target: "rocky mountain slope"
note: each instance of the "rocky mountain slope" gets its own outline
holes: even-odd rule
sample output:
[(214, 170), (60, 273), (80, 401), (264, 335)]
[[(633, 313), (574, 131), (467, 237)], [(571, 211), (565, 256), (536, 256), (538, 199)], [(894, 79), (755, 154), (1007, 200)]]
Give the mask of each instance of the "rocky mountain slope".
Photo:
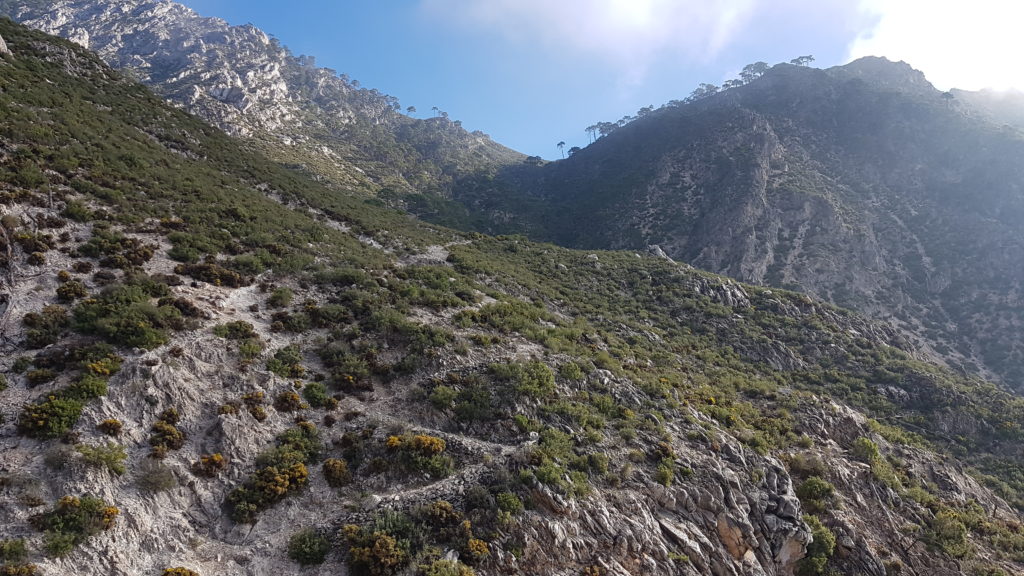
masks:
[(110, 69), (76, 45), (0, 20), (0, 33), (12, 53), (0, 56), (0, 416), (0, 575), (496, 574), (765, 574), (1012, 574), (1024, 571), (1024, 465), (1024, 401), (990, 384), (915, 359), (918, 352), (892, 329), (796, 293), (744, 285), (657, 256), (630, 252), (579, 252), (515, 238), (492, 238), (433, 227), (288, 171)]
[(614, 131), (566, 160), (538, 167), (519, 166), (461, 189), (457, 196), (475, 212), (488, 214), (491, 222), (482, 228), (492, 232), (521, 232), (569, 246), (587, 248), (640, 248), (656, 243), (672, 258), (750, 282), (796, 289), (869, 314), (916, 336), (957, 370), (994, 375), (1015, 388), (1024, 387), (1024, 342), (1018, 337), (1024, 323), (1020, 295), (1024, 276), (1018, 263), (1024, 254), (1024, 136), (996, 114), (982, 95), (940, 93), (909, 65), (871, 58), (826, 70), (779, 64), (754, 81), (690, 103), (665, 106)]
[(129, 74), (169, 100), (234, 135), (247, 137), (272, 159), (300, 168), (340, 188), (372, 193), (384, 190), (395, 199), (412, 194), (444, 194), (459, 176), (521, 161), (524, 156), (497, 144), (480, 132), (469, 133), (445, 116), (419, 120), (403, 115), (398, 99), (359, 86), (358, 82), (328, 69), (316, 67), (312, 58), (294, 55), (273, 38), (253, 26), (230, 26), (221, 19), (201, 17), (183, 5), (163, 0), (84, 0), (34, 1), (5, 0), (0, 3), (0, 12), (35, 28), (65, 37), (97, 53), (110, 65)]

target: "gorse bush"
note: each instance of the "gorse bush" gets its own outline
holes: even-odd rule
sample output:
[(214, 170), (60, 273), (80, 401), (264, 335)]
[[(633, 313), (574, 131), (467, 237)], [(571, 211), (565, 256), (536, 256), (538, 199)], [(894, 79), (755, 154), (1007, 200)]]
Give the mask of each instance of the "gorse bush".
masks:
[(32, 517), (29, 522), (37, 529), (44, 532), (44, 547), (50, 556), (64, 556), (77, 546), (100, 532), (113, 529), (119, 510), (100, 499), (87, 496), (79, 497), (67, 496), (60, 499), (52, 510)]
[(332, 458), (324, 461), (322, 467), (325, 479), (330, 486), (335, 488), (342, 487), (350, 483), (352, 479), (352, 475), (345, 460)]
[(307, 466), (317, 458), (321, 449), (321, 440), (316, 427), (306, 421), (278, 436), (276, 446), (260, 455), (257, 460), (258, 470), (241, 486), (237, 487), (230, 492), (227, 499), (232, 518), (237, 522), (253, 522), (258, 514), (307, 484), (309, 476)]

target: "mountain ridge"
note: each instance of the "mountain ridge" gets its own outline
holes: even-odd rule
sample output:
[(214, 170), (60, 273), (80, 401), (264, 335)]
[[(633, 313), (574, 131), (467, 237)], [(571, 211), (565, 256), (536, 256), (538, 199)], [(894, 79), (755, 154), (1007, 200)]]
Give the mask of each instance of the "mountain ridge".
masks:
[[(524, 232), (559, 244), (584, 248), (637, 248), (656, 243), (672, 258), (747, 281), (799, 289), (891, 321), (942, 351), (935, 356), (958, 356), (967, 369), (1001, 376), (1009, 385), (1020, 386), (1022, 363), (1010, 327), (1022, 325), (1014, 304), (1021, 282), (1012, 265), (1024, 243), (1020, 225), (1021, 207), (1019, 159), (1024, 153), (1019, 132), (984, 121), (978, 110), (930, 87), (922, 75), (907, 65), (868, 58), (826, 71), (780, 64), (753, 82), (687, 104), (665, 107), (618, 129), (567, 159), (541, 167), (508, 168), (503, 177), (455, 192), (473, 213), (494, 214), (483, 230), (502, 233)], [(989, 331), (1005, 312), (1007, 327)], [(511, 211), (522, 197), (530, 210)]]

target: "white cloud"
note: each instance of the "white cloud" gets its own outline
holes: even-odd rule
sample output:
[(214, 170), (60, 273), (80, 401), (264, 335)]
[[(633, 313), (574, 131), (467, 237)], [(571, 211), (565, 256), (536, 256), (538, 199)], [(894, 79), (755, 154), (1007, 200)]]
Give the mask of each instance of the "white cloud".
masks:
[(969, 2), (946, 0), (861, 0), (862, 10), (877, 17), (877, 24), (854, 41), (850, 48), (850, 59), (869, 55), (884, 56), (892, 60), (903, 60), (925, 73), (926, 77), (939, 89), (1024, 88), (1024, 68), (1019, 63), (1024, 50), (1024, 37), (1019, 30), (1024, 18), (1024, 3), (1017, 0), (973, 0)]
[(650, 59), (663, 53), (673, 53), (695, 60), (710, 59), (726, 46), (750, 16), (757, 0), (421, 0), (422, 7), (439, 17), (456, 19), (465, 24), (496, 30), (509, 37), (523, 42), (540, 42), (554, 50), (569, 51), (598, 56), (623, 67), (643, 68)]

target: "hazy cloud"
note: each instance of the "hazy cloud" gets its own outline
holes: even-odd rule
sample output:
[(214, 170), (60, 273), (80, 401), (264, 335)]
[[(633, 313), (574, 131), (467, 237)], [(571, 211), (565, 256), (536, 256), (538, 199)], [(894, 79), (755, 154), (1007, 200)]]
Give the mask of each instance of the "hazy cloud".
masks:
[(903, 60), (925, 73), (928, 79), (940, 89), (959, 88), (966, 89), (1024, 87), (1024, 69), (1018, 61), (1024, 52), (1024, 36), (1019, 31), (1024, 18), (1024, 3), (1014, 0), (974, 0), (970, 2), (939, 0), (861, 0), (862, 11), (875, 16), (877, 24), (854, 41), (850, 48), (850, 59), (868, 55), (884, 56), (892, 60)]
[(421, 0), (424, 8), (435, 15), (498, 31), (507, 37), (526, 42), (542, 42), (550, 48), (604, 58), (614, 64), (641, 69), (651, 58), (666, 53), (673, 53), (696, 60), (710, 58), (724, 48), (749, 17), (756, 0)]

